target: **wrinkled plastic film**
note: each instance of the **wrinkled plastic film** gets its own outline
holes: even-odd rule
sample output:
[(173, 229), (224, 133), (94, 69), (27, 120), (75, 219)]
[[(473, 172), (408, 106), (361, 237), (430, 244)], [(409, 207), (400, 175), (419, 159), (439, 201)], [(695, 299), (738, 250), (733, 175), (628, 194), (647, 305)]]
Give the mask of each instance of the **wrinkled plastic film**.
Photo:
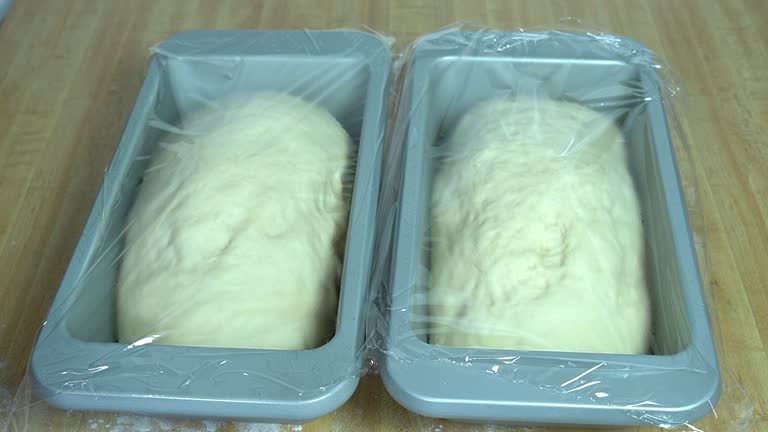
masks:
[(305, 421), (333, 410), (351, 395), (364, 368), (363, 315), (372, 258), (388, 89), (390, 39), (354, 30), (308, 31), (196, 31), (178, 34), (155, 46), (144, 84), (72, 260), (37, 341), (30, 363), (29, 388), (20, 391), (12, 406), (13, 417), (22, 419), (29, 406), (43, 400), (61, 408), (283, 422)]
[[(541, 29), (510, 32), (460, 25), (420, 38), (397, 58), (392, 110), (387, 107), (390, 39), (352, 31), (239, 32), (200, 31), (177, 35), (155, 47), (145, 82), (83, 234), (34, 349), (29, 376), (11, 404), (11, 430), (36, 430), (30, 414), (45, 403), (64, 408), (298, 424), (332, 411), (347, 399), (370, 364), (376, 367), (393, 398), (414, 413), (399, 417), (398, 425), (413, 430), (486, 430), (486, 426), (457, 423), (592, 426), (648, 425), (669, 429), (719, 431), (748, 430), (754, 408), (732, 372), (717, 365), (718, 327), (706, 311), (713, 306), (706, 273), (708, 263), (685, 127), (683, 94), (666, 65), (636, 41), (599, 32)], [(121, 338), (120, 310), (150, 311), (137, 332)], [(125, 284), (152, 288), (119, 304)], [(258, 296), (236, 296), (244, 273)], [(222, 271), (214, 262), (236, 264), (248, 271)], [(123, 266), (133, 267), (133, 285), (125, 283)], [(240, 147), (250, 132), (257, 149)], [(338, 151), (312, 153), (323, 143)], [(230, 333), (215, 330), (237, 322)]]
[[(692, 172), (680, 123), (680, 88), (656, 55), (635, 41), (599, 32), (540, 30), (510, 32), (456, 25), (420, 39), (407, 49), (399, 79), (401, 90), (392, 131), (380, 213), (394, 222), (382, 228), (392, 251), (373, 285), (381, 294), (369, 317), (377, 335), (369, 339), (380, 354), (376, 360), (387, 388), (396, 400), (421, 415), (466, 421), (538, 425), (559, 424), (590, 426), (653, 425), (665, 428), (690, 427), (706, 414), (708, 430), (723, 430), (751, 419), (750, 403), (730, 374), (720, 374), (715, 347), (717, 326), (710, 326), (708, 289), (698, 270), (707, 260), (697, 257), (698, 220), (687, 215), (686, 194), (696, 193), (693, 176), (682, 180), (679, 172)], [(720, 400), (724, 411), (736, 411), (730, 419), (717, 419), (715, 404)]]

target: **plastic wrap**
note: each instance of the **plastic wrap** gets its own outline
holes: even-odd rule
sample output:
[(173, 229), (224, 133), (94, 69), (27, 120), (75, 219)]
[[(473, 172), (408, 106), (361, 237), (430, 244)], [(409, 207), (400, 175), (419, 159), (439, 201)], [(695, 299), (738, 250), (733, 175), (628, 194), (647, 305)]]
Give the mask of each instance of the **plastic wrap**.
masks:
[[(701, 430), (694, 424), (707, 414), (706, 430), (745, 430), (751, 419), (751, 403), (729, 373), (720, 374), (712, 326), (707, 309), (710, 297), (700, 272), (695, 239), (678, 166), (690, 171), (678, 105), (681, 94), (668, 69), (651, 51), (632, 39), (598, 32), (547, 30), (502, 31), (456, 26), (420, 38), (406, 50), (398, 78), (399, 96), (387, 154), (379, 221), (381, 233), (374, 284), (379, 294), (369, 313), (369, 338), (385, 387), (397, 401), (414, 413), (413, 430), (441, 430), (452, 421), (533, 426), (559, 425), (593, 427), (641, 425)], [(687, 194), (696, 194), (690, 175), (683, 186)]]
[[(703, 239), (679, 106), (682, 93), (664, 64), (638, 42), (605, 33), (543, 30), (504, 32), (461, 25), (421, 38), (405, 51), (397, 68), (396, 108), (386, 123), (391, 42), (357, 31), (198, 31), (178, 34), (155, 47), (144, 84), (76, 250), (34, 348), (26, 381), (10, 404), (10, 431), (59, 430), (61, 425), (45, 423), (49, 407), (122, 413), (88, 415), (89, 430), (302, 430), (301, 426), (227, 425), (201, 418), (299, 424), (337, 409), (356, 391), (354, 401), (309, 429), (368, 430), (373, 417), (383, 431), (515, 431), (537, 426), (651, 426), (698, 431), (744, 431), (752, 419), (752, 405), (729, 370), (720, 371), (716, 354), (717, 326), (710, 324)], [(218, 261), (237, 264), (245, 270), (228, 273), (211, 266)], [(357, 384), (370, 363), (380, 372), (384, 388), (375, 376)], [(248, 134), (261, 149), (255, 153), (240, 147)], [(244, 243), (262, 254), (242, 255)], [(237, 293), (252, 282), (253, 296)], [(337, 153), (316, 152), (321, 144)]]
[(11, 407), (11, 430), (27, 430), (26, 411), (40, 400), (64, 409), (129, 412), (154, 415), (291, 423), (304, 422), (335, 410), (351, 396), (364, 369), (364, 318), (373, 253), (390, 72), (390, 40), (369, 33), (349, 30), (317, 31), (205, 31), (182, 32), (155, 46), (144, 83), (82, 235), (36, 343), (29, 364), (29, 386), (22, 388)]

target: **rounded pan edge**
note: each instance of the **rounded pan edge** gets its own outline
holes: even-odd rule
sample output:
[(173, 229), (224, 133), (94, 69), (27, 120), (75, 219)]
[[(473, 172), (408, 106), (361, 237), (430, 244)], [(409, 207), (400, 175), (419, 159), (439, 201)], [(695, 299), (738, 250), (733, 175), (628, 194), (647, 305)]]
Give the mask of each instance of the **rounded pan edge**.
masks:
[[(154, 416), (174, 416), (198, 419), (213, 419), (246, 422), (277, 423), (305, 423), (331, 413), (340, 407), (353, 395), (360, 378), (354, 377), (337, 384), (334, 388), (317, 398), (304, 401), (279, 404), (261, 404), (254, 400), (245, 401), (229, 400), (211, 400), (191, 398), (187, 399), (175, 397), (169, 398), (144, 395), (113, 394), (96, 392), (72, 391), (52, 387), (41, 381), (38, 372), (33, 368), (29, 374), (33, 391), (42, 400), (55, 407), (66, 410), (112, 412), (128, 412), (136, 414)], [(32, 400), (24, 406), (15, 408), (22, 410), (38, 400)]]
[[(385, 388), (398, 403), (407, 409), (421, 415), (467, 422), (490, 423), (535, 426), (585, 426), (608, 427), (642, 425), (663, 425), (676, 426), (693, 423), (712, 412), (721, 392), (720, 374), (689, 370), (690, 374), (674, 369), (658, 373), (649, 386), (664, 392), (663, 382), (678, 384), (674, 396), (665, 395), (666, 402), (654, 406), (653, 400), (635, 406), (619, 402), (589, 400), (559, 392), (555, 389), (540, 387), (530, 382), (508, 382), (490, 374), (462, 373), (456, 374), (456, 368), (444, 363), (425, 360), (403, 361), (387, 356), (382, 363), (381, 375)], [(623, 385), (635, 385), (636, 381), (615, 385), (621, 390)], [(695, 385), (685, 386), (685, 380), (696, 380)], [(597, 374), (592, 379), (599, 381), (604, 379)]]

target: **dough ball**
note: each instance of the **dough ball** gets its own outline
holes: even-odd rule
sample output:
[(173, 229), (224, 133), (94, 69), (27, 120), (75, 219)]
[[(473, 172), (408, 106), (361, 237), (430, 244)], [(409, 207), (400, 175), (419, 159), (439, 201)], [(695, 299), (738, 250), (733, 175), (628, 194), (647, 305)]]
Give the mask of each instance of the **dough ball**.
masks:
[(131, 343), (154, 334), (157, 344), (296, 350), (316, 348), (333, 336), (337, 307), (337, 289), (341, 266), (340, 254), (346, 231), (349, 192), (343, 183), (352, 169), (353, 149), (350, 137), (329, 112), (289, 95), (264, 93), (229, 101), (214, 109), (205, 109), (182, 120), (183, 133), (170, 135), (157, 146), (128, 219), (125, 254), (118, 280), (118, 330), (120, 342)]
[(431, 343), (438, 345), (508, 349), (578, 352), (643, 354), (649, 347), (650, 305), (644, 278), (643, 239), (638, 200), (627, 166), (623, 136), (611, 119), (584, 107), (570, 103), (536, 99), (494, 100), (477, 106), (464, 115), (449, 140), (438, 149), (443, 159), (434, 179), (432, 202), (430, 307)]

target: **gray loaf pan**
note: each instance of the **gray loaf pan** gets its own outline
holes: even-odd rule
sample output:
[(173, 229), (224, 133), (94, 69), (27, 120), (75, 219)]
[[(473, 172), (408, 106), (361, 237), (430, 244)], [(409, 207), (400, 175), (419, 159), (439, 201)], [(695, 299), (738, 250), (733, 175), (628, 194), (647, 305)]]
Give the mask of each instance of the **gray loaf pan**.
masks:
[[(384, 295), (388, 324), (383, 340), (382, 378), (391, 395), (407, 408), (422, 415), (466, 421), (508, 424), (593, 426), (678, 425), (695, 421), (710, 412), (720, 396), (720, 375), (693, 243), (652, 53), (636, 42), (616, 36), (569, 33), (509, 33), (448, 31), (427, 36), (415, 43), (406, 72), (395, 131), (395, 145), (400, 145), (398, 184), (399, 211), (393, 231), (393, 252), (388, 287)], [(425, 294), (429, 278), (428, 236), (431, 183), (434, 173), (433, 146), (450, 133), (460, 116), (476, 103), (492, 98), (513, 97), (524, 94), (576, 102), (613, 115), (626, 136), (629, 168), (640, 199), (645, 239), (646, 276), (652, 297), (653, 333), (649, 355), (544, 352), (444, 347), (429, 344)]]
[[(307, 421), (335, 410), (350, 397), (358, 384), (364, 344), (362, 312), (367, 301), (386, 116), (390, 54), (387, 43), (374, 35), (353, 31), (237, 31), (201, 30), (176, 34), (158, 45), (132, 113), (83, 232), (35, 346), (30, 365), (36, 396), (64, 409), (125, 411), (156, 415), (293, 423)], [(163, 132), (157, 122), (172, 124), (202, 101), (212, 101), (231, 92), (263, 91), (287, 92), (324, 106), (337, 118), (357, 144), (357, 162), (347, 234), (335, 337), (317, 349), (295, 351), (164, 346), (138, 341), (132, 345), (116, 344), (115, 307), (115, 283), (122, 251), (125, 220), (152, 149)]]

